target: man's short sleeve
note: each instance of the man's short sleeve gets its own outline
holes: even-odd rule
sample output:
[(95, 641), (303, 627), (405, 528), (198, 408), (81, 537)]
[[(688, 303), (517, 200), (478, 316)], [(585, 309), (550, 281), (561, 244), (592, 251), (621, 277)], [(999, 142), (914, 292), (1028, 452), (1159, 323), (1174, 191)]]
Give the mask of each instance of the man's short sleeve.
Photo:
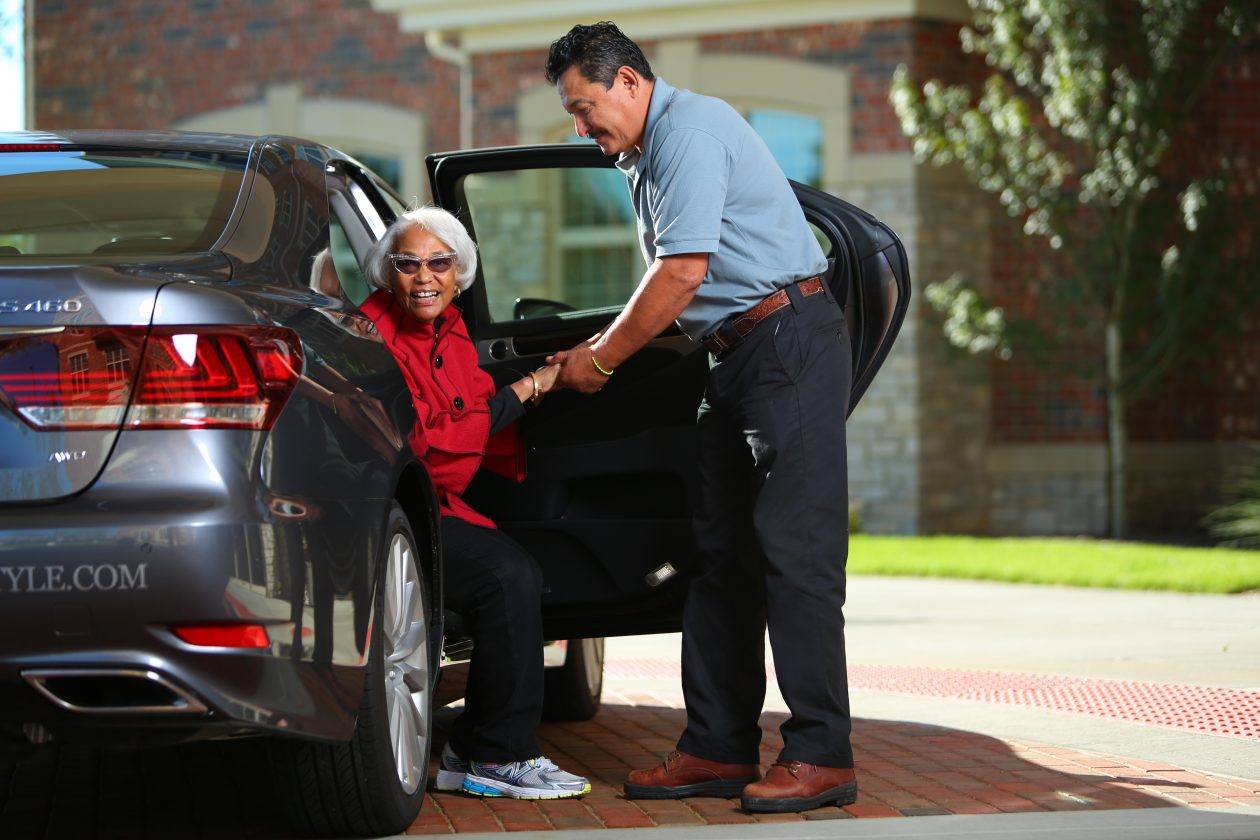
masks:
[(691, 128), (678, 128), (669, 132), (652, 152), (651, 171), (652, 190), (649, 195), (649, 209), (655, 234), (655, 252), (658, 257), (689, 253), (713, 253), (717, 251), (729, 177), (728, 153), (724, 144), (708, 132)]

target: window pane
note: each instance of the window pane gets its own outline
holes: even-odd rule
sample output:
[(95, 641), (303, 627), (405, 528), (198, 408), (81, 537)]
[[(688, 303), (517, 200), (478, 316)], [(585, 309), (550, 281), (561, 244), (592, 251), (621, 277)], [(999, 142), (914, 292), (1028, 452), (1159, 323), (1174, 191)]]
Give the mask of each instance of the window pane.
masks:
[(352, 247), (338, 220), (333, 217), (330, 226), (330, 249), (324, 260), (317, 262), (317, 271), (312, 278), (312, 288), (325, 294), (336, 297), (342, 297), (358, 307), (372, 291), (361, 271)]
[(640, 280), (643, 271), (634, 216), (624, 178), (617, 170), (605, 168), (564, 168), (482, 173), (466, 176), (463, 185), (479, 248), (490, 311), (495, 321), (512, 320), (517, 299), (540, 299), (565, 305), (549, 309), (589, 310), (623, 305)]
[(833, 246), (831, 241), (822, 229), (812, 222), (808, 222), (810, 228), (821, 248), (825, 256), (829, 258), (833, 256)]
[(753, 109), (748, 112), (748, 122), (767, 144), (786, 176), (801, 183), (816, 187), (821, 185), (821, 158), (822, 136), (821, 124), (817, 118), (805, 114), (767, 109)]
[(219, 238), (235, 205), (245, 171), (246, 155), (185, 151), (133, 151), (99, 152), (60, 151), (0, 154), (0, 253), (74, 256), (95, 254), (142, 255), (205, 251)]

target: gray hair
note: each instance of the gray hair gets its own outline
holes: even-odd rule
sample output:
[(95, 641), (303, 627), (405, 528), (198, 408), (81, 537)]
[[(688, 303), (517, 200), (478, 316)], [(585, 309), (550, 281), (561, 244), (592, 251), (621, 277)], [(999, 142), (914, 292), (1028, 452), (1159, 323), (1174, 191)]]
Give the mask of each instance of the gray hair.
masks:
[(388, 255), (395, 252), (397, 240), (408, 230), (417, 227), (432, 234), (453, 250), (456, 255), (456, 284), (461, 291), (467, 289), (473, 282), (476, 276), (477, 256), (476, 246), (462, 223), (451, 213), (441, 208), (425, 206), (401, 214), (369, 249), (366, 259), (365, 273), (369, 283), (378, 289), (391, 290), (394, 271)]

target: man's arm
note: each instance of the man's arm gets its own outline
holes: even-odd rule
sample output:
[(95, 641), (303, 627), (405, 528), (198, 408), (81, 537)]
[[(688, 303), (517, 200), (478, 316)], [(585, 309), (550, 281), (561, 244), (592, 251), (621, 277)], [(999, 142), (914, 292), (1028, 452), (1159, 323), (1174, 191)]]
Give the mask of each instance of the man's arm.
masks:
[(584, 343), (548, 359), (561, 363), (560, 384), (583, 393), (596, 393), (608, 379), (594, 364), (592, 356), (607, 370), (613, 370), (658, 335), (675, 320), (692, 299), (700, 287), (708, 268), (709, 253), (690, 253), (659, 257), (649, 268), (623, 311), (595, 341)]

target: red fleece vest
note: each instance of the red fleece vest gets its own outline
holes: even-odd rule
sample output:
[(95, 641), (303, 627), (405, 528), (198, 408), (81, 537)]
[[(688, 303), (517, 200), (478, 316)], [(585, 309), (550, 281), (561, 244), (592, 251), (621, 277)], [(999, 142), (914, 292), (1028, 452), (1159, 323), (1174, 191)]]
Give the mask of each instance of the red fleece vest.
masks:
[(487, 403), (496, 390), (492, 378), (478, 366), (476, 350), (457, 307), (449, 304), (436, 326), (422, 322), (407, 314), (389, 291), (377, 290), (359, 308), (374, 324), (399, 365), (410, 389), (418, 420), (407, 438), (414, 455), (426, 466), (439, 501), (442, 515), (455, 516), (480, 527), (495, 528), (493, 521), (475, 511), (460, 497), (481, 465), (518, 482), (525, 477), (525, 460), (516, 423), (489, 437), (490, 419)]

